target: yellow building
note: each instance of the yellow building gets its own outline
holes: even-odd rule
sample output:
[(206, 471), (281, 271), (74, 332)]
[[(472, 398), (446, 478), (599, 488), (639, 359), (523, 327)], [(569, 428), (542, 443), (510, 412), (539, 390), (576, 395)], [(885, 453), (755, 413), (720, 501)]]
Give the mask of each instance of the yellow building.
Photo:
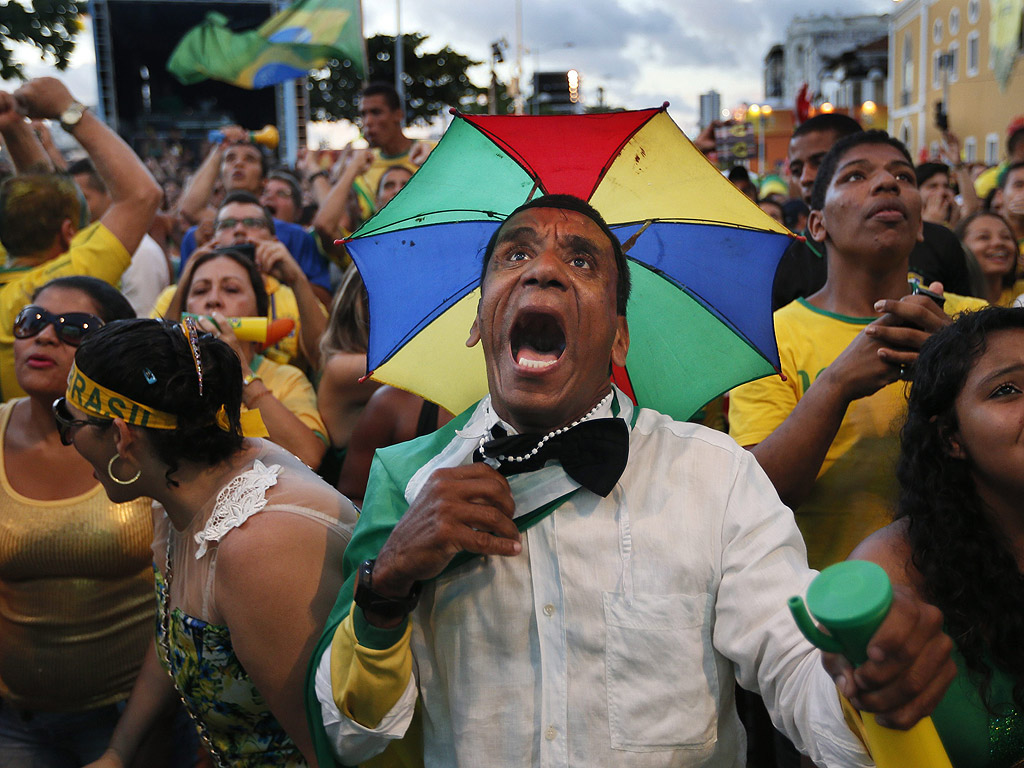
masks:
[[(944, 103), (950, 130), (960, 138), (965, 161), (993, 165), (1005, 159), (1006, 128), (1014, 117), (1024, 113), (1024, 63), (1018, 55), (1014, 61), (1005, 90), (1000, 90), (996, 80), (996, 52), (992, 43), (992, 7), (1012, 9), (1019, 29), (1020, 3), (1014, 0), (904, 0), (893, 3), (890, 23), (889, 52), (890, 93), (888, 131), (907, 145), (915, 159), (921, 159), (922, 150), (929, 155), (937, 154), (941, 136), (936, 124), (936, 105)], [(1019, 39), (1015, 39), (1013, 48), (1019, 48)], [(1010, 56), (1020, 51), (1011, 49)]]

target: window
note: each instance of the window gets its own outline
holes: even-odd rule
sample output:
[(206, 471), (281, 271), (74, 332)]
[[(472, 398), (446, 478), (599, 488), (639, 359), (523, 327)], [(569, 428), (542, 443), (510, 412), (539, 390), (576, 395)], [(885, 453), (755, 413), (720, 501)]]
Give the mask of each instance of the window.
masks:
[(934, 44), (941, 44), (943, 37), (943, 23), (942, 19), (936, 19), (933, 24), (932, 36)]
[(960, 20), (960, 13), (959, 9), (954, 7), (949, 14), (948, 22), (949, 32), (951, 36), (955, 36), (959, 32)]
[(988, 165), (997, 165), (999, 152), (999, 135), (996, 133), (991, 133), (986, 136), (985, 157), (985, 163)]
[(913, 155), (913, 150), (911, 146), (911, 132), (909, 124), (906, 122), (902, 122), (899, 132), (900, 140)]
[(972, 136), (968, 136), (964, 141), (964, 162), (969, 163), (973, 163), (977, 162), (977, 140)]
[(977, 75), (979, 70), (980, 48), (979, 31), (973, 30), (967, 35), (967, 50), (966, 73), (967, 77), (972, 77)]
[(948, 69), (948, 74), (949, 82), (957, 82), (959, 78), (959, 44), (953, 41), (950, 45), (945, 64)]
[(901, 106), (909, 106), (911, 93), (914, 86), (914, 74), (913, 41), (911, 33), (906, 33), (903, 40), (902, 65), (903, 75), (902, 79), (901, 100)]
[(980, 0), (969, 0), (968, 5), (968, 20), (970, 24), (975, 24), (978, 22), (980, 15)]
[(932, 73), (932, 88), (936, 89), (941, 87), (942, 83), (943, 62), (944, 56), (943, 52), (940, 49), (933, 52)]
[(931, 141), (929, 149), (929, 158), (931, 159), (940, 157), (940, 145), (938, 141)]

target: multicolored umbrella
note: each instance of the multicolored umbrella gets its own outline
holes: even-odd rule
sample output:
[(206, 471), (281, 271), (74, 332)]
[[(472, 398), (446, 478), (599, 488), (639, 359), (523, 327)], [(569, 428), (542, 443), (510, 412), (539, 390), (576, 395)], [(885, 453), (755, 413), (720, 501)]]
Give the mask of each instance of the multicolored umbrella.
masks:
[(771, 287), (777, 264), (792, 236), (729, 183), (695, 148), (666, 113), (666, 105), (659, 109), (600, 114), (557, 116), (480, 116), (459, 114), (422, 167), (392, 201), (354, 233), (347, 245), (367, 287), (371, 317), (368, 368), (372, 378), (411, 391), (458, 414), (488, 392), (481, 348), (463, 345), (476, 312), (482, 256), (486, 243), (508, 214), (533, 196), (546, 193), (572, 194), (593, 204), (627, 248), (633, 288), (627, 313), (631, 342), (625, 370), (615, 370), (614, 380), (640, 404), (684, 420), (730, 387), (778, 371), (779, 364), (771, 313)]

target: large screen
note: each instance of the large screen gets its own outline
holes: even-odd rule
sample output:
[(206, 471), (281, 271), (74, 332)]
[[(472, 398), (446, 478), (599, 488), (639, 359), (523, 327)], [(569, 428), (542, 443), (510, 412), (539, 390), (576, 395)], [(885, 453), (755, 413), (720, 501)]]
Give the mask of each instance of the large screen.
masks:
[(271, 2), (198, 2), (179, 0), (107, 0), (119, 132), (137, 147), (149, 137), (164, 136), (171, 130), (185, 138), (200, 138), (211, 127), (231, 122), (253, 130), (276, 121), (276, 101), (274, 87), (251, 91), (211, 80), (194, 85), (182, 85), (166, 70), (166, 64), (175, 46), (188, 30), (202, 22), (208, 12), (215, 11), (227, 16), (234, 31), (253, 29), (273, 13)]

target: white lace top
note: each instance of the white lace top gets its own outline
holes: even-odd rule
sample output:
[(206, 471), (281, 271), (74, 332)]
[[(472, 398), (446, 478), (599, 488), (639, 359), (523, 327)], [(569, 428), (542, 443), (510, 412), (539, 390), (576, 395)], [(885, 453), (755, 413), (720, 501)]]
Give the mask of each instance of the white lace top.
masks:
[(202, 530), (194, 535), (194, 540), (199, 546), (195, 553), (197, 560), (206, 554), (208, 542), (218, 543), (230, 530), (239, 526), (266, 506), (266, 491), (277, 483), (277, 477), (281, 470), (280, 464), (274, 464), (268, 467), (257, 458), (251, 469), (235, 477), (218, 493), (213, 511)]
[(350, 539), (357, 515), (351, 503), (285, 449), (267, 441), (259, 441), (261, 445), (258, 454), (239, 467), (239, 472), (196, 515), (188, 528), (178, 531), (170, 525), (166, 515), (158, 516), (154, 546), (154, 560), (163, 573), (167, 554), (167, 536), (171, 535), (173, 575), (170, 602), (172, 608), (180, 608), (189, 615), (214, 624), (223, 623), (216, 604), (215, 579), (218, 544), (256, 514), (286, 514), (295, 517), (295, 525), (317, 525), (324, 529), (327, 549), (343, 548)]

